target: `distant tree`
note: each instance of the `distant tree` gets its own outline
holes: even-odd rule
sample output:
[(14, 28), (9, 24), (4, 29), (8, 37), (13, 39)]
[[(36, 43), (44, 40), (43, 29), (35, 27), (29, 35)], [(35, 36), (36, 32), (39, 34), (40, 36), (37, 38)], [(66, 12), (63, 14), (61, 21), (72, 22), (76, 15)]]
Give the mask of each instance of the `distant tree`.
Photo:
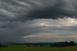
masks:
[(4, 46), (8, 47), (8, 45), (6, 45)]
[(28, 45), (26, 46), (30, 47), (30, 45)]
[(42, 43), (40, 46), (43, 47)]
[(37, 47), (39, 45), (36, 44), (33, 46)]
[(75, 46), (75, 44), (72, 40), (70, 43), (70, 46)]
[(51, 44), (50, 43), (50, 47), (53, 47), (55, 45)]
[(58, 42), (60, 43), (56, 43), (55, 42), (54, 47), (65, 47), (66, 46), (64, 42)]
[(1, 43), (0, 46), (1, 47), (2, 47)]
[(6, 45), (1, 45), (4, 47), (6, 47)]
[(55, 48), (56, 47), (60, 47), (71, 46), (75, 46), (75, 43), (73, 41), (69, 42), (65, 41), (65, 42), (54, 43)]
[(66, 41), (64, 42), (65, 46), (69, 46), (69, 43)]

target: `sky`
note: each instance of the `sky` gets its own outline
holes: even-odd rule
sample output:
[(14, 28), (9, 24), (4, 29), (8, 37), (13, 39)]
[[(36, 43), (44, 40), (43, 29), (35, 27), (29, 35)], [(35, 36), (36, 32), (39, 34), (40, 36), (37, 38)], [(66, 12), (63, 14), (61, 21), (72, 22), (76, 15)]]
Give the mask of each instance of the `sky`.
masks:
[(29, 42), (54, 42), (69, 41), (73, 41), (77, 42), (77, 0), (0, 0), (0, 42), (16, 42), (20, 43)]

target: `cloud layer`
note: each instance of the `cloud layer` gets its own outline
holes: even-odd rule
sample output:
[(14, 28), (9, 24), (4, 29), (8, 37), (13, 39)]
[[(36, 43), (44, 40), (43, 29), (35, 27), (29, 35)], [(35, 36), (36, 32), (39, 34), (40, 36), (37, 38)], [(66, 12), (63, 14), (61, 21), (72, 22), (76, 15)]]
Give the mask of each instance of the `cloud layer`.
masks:
[(38, 19), (30, 21), (25, 22), (21, 22), (17, 21), (15, 22), (6, 21), (2, 21), (2, 23), (0, 20), (0, 42), (49, 42), (64, 41), (73, 41), (77, 42), (77, 28), (76, 30), (77, 26), (77, 21), (74, 21), (77, 19), (71, 18), (67, 18), (63, 19), (59, 19), (55, 20), (51, 19)]
[(76, 31), (77, 29), (76, 30), (77, 26), (77, 19), (76, 21), (77, 13), (77, 3), (76, 5), (77, 1), (75, 0), (0, 0), (0, 42), (48, 42), (63, 41), (67, 41), (65, 40), (69, 41), (74, 40), (72, 41), (77, 41), (76, 38), (77, 40), (76, 36), (77, 37)]
[(62, 18), (66, 16), (69, 17), (76, 17), (77, 15), (76, 16), (77, 13), (76, 2), (77, 4), (76, 0), (72, 1), (73, 0), (9, 0), (11, 1), (7, 0), (0, 0), (0, 17), (5, 17), (5, 19), (0, 18), (2, 19), (0, 20), (5, 20), (9, 19), (14, 20), (23, 20), (21, 21), (26, 20), (34, 19), (47, 18), (52, 18), (53, 19)]

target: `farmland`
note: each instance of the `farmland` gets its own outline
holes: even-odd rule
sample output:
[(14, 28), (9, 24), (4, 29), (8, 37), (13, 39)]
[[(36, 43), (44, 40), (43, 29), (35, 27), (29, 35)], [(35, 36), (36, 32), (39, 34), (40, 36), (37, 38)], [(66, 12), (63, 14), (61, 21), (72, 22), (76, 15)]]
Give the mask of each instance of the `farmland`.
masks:
[(28, 47), (25, 45), (8, 45), (8, 47), (2, 47), (1, 46), (0, 51), (77, 51), (77, 46), (65, 47), (39, 47), (41, 46), (36, 47), (32, 46)]

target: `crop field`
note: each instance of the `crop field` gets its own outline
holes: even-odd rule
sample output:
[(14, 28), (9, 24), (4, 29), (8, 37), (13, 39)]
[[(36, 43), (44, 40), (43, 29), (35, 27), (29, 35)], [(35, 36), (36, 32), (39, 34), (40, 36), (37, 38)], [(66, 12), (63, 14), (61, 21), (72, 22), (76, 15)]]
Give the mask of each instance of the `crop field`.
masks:
[(8, 47), (4, 47), (0, 48), (0, 51), (77, 51), (77, 46), (69, 47), (39, 47), (41, 46), (36, 47), (32, 46), (28, 47), (25, 45), (8, 45)]

